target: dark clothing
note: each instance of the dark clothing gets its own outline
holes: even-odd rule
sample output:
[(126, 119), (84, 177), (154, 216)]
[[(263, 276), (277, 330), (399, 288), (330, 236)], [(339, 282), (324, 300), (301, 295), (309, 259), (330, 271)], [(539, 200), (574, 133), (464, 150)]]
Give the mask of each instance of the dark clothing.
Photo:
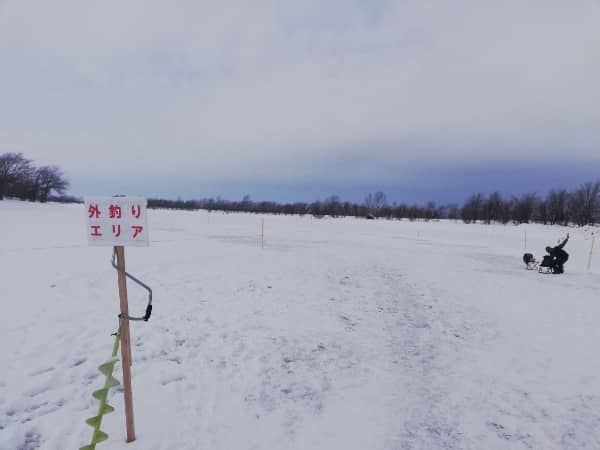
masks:
[(552, 267), (552, 257), (549, 255), (545, 255), (541, 264), (539, 265), (542, 267)]
[(547, 250), (549, 255), (552, 259), (550, 265), (553, 273), (559, 274), (564, 272), (564, 263), (568, 260), (569, 256), (567, 252), (563, 250), (563, 249), (569, 238), (568, 236), (562, 243), (557, 246), (552, 248), (548, 247)]
[(553, 263), (552, 269), (554, 273), (558, 273), (559, 274), (564, 272), (564, 264), (568, 259), (568, 255), (566, 252), (562, 251), (562, 253), (554, 258)]

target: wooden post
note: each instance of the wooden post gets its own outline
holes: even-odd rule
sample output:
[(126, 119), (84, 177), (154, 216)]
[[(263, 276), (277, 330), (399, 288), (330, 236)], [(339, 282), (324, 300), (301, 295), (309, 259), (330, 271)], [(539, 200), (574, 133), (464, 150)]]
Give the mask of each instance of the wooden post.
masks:
[(261, 221), (261, 248), (264, 249), (264, 218), (262, 218)]
[(593, 236), (588, 262), (588, 272), (590, 272), (591, 268), (591, 263), (593, 251), (595, 240), (595, 236)]
[[(125, 410), (127, 442), (131, 442), (135, 440), (135, 434), (132, 393), (131, 380), (131, 363), (132, 365), (129, 320), (123, 319), (121, 322), (121, 349)], [(115, 249), (117, 258), (118, 274), (118, 283), (120, 302), (120, 309), (122, 317), (128, 317), (128, 303), (126, 277), (124, 273), (125, 269), (125, 258), (123, 246), (116, 246)]]

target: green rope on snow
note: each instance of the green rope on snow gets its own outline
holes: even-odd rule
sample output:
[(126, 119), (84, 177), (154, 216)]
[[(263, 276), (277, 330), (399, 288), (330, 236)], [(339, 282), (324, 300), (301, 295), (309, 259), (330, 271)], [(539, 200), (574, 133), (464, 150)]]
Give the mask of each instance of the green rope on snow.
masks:
[(98, 369), (106, 378), (106, 380), (103, 388), (93, 392), (92, 396), (100, 402), (97, 415), (86, 420), (86, 423), (94, 429), (90, 444), (82, 447), (78, 450), (95, 450), (97, 444), (108, 439), (108, 435), (100, 430), (103, 415), (113, 412), (114, 408), (107, 403), (107, 397), (109, 389), (120, 384), (118, 380), (112, 376), (115, 364), (118, 360), (117, 355), (119, 347), (120, 332), (116, 332), (111, 359), (100, 365)]

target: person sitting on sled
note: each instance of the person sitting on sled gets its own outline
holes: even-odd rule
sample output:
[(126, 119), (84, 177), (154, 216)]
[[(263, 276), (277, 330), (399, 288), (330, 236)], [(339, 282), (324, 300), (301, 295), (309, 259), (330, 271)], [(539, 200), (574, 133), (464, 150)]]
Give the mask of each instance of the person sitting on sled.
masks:
[[(544, 258), (545, 261), (548, 256), (552, 259), (548, 262), (550, 262), (550, 266), (552, 273), (559, 274), (564, 273), (564, 263), (568, 260), (569, 256), (567, 252), (563, 250), (563, 248), (569, 239), (569, 234), (567, 234), (565, 240), (556, 247), (546, 247), (546, 251), (550, 254), (546, 256)], [(541, 266), (544, 266), (543, 262)]]

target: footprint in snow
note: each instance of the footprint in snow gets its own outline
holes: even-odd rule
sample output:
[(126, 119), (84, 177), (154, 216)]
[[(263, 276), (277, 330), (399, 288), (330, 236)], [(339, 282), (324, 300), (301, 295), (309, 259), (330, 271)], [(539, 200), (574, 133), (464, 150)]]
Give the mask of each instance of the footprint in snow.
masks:
[(40, 448), (40, 444), (41, 436), (40, 434), (32, 431), (29, 431), (25, 433), (23, 442), (17, 446), (16, 450), (35, 450)]
[(180, 375), (180, 376), (171, 377), (163, 378), (160, 382), (162, 386), (165, 386), (175, 382), (177, 382), (185, 380), (185, 377)]
[(31, 376), (33, 376), (31, 377), (37, 376), (50, 372), (54, 370), (54, 367), (46, 367), (44, 368), (43, 368), (35, 370), (28, 375)]
[(87, 361), (87, 358), (80, 358), (76, 360), (69, 366), (72, 368), (76, 367), (81, 365)]

